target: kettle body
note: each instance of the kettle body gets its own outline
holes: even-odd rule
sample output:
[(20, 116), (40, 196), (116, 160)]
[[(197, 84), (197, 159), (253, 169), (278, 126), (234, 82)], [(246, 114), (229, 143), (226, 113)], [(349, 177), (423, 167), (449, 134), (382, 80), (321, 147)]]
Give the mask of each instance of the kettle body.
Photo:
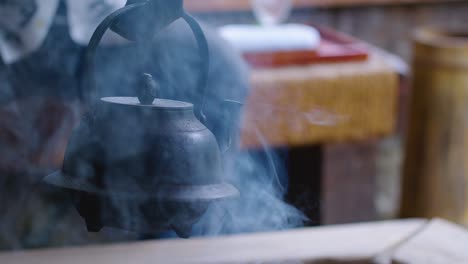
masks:
[(147, 234), (156, 233), (173, 228), (182, 238), (188, 236), (192, 226), (204, 213), (213, 201), (234, 197), (239, 194), (236, 188), (223, 181), (219, 147), (213, 134), (194, 116), (192, 104), (183, 102), (159, 99), (148, 105), (141, 105), (136, 97), (108, 97), (100, 100), (92, 114), (85, 117), (70, 139), (61, 172), (45, 177), (48, 183), (66, 189), (72, 194), (73, 200), (80, 214), (86, 220), (89, 231), (98, 231), (104, 226), (112, 226)]

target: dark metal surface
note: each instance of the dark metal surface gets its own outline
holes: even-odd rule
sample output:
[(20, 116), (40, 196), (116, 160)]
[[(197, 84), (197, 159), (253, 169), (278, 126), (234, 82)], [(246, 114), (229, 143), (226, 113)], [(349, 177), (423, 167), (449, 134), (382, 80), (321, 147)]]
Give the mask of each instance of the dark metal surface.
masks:
[[(86, 220), (91, 231), (98, 230), (100, 226), (113, 226), (145, 233), (176, 226), (179, 233), (187, 234), (190, 226), (203, 215), (209, 204), (218, 200), (235, 197), (239, 194), (236, 188), (224, 182), (220, 151), (214, 135), (194, 116), (192, 104), (178, 101), (155, 99), (152, 104), (142, 105), (136, 97), (108, 97), (100, 100), (94, 111), (95, 115), (83, 120), (80, 125), (74, 132), (68, 144), (62, 171), (48, 176), (44, 180), (50, 184), (68, 191), (73, 194), (75, 203), (80, 213)], [(133, 224), (128, 224), (124, 218), (130, 218)], [(131, 213), (121, 215), (118, 210)], [(105, 205), (95, 209), (98, 204)], [(111, 201), (113, 208), (108, 208)]]
[(155, 81), (151, 75), (147, 73), (143, 73), (142, 77), (141, 77), (138, 89), (138, 98), (141, 104), (152, 104), (154, 100), (155, 99), (159, 97), (160, 89), (159, 84)]
[(156, 187), (154, 191), (150, 192), (143, 192), (137, 189), (133, 190), (129, 188), (122, 190), (110, 190), (99, 187), (87, 181), (80, 181), (81, 179), (62, 174), (60, 170), (44, 178), (44, 181), (55, 186), (68, 189), (72, 191), (80, 191), (101, 196), (117, 196), (126, 199), (142, 200), (149, 199), (159, 199), (156, 201), (189, 202), (204, 201), (208, 202), (239, 196), (239, 191), (230, 184), (226, 183), (199, 185), (163, 185)]
[[(196, 185), (209, 185), (222, 183), (221, 155), (214, 135), (200, 122), (196, 119), (193, 113), (193, 105), (189, 103), (161, 99), (157, 99), (150, 105), (141, 105), (136, 97), (110, 97), (103, 98), (96, 108), (96, 116), (83, 120), (78, 128), (74, 132), (68, 144), (63, 169), (63, 173), (73, 178), (75, 186), (94, 186), (90, 190), (98, 189), (119, 192), (139, 192), (146, 196), (150, 196), (163, 185), (175, 185), (179, 186)], [(120, 122), (125, 119), (125, 123)], [(205, 190), (214, 190), (201, 188)]]
[(98, 232), (105, 226), (124, 229), (144, 235), (152, 236), (168, 230), (174, 230), (181, 238), (187, 238), (190, 236), (192, 227), (206, 211), (212, 201), (195, 201), (191, 202), (169, 201), (162, 203), (160, 200), (151, 198), (147, 199), (137, 199), (133, 198), (129, 199), (123, 196), (110, 194), (102, 195), (80, 191), (71, 190), (70, 193), (79, 213), (86, 221), (87, 228), (91, 232)]

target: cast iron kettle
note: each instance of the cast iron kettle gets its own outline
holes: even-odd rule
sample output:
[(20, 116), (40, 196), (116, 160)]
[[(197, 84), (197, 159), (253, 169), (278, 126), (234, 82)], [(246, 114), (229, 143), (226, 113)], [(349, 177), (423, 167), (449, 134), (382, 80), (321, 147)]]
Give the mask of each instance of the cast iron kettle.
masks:
[[(215, 136), (204, 126), (203, 102), (198, 108), (199, 122), (194, 113), (194, 106), (190, 103), (156, 98), (160, 88), (150, 75), (142, 72), (139, 77), (138, 97), (107, 97), (91, 103), (91, 111), (83, 119), (69, 140), (62, 170), (46, 177), (45, 182), (69, 192), (79, 213), (85, 220), (89, 231), (97, 232), (104, 226), (118, 227), (144, 234), (156, 234), (161, 231), (174, 230), (181, 237), (189, 237), (192, 227), (201, 217), (212, 202), (240, 195), (236, 188), (222, 180), (221, 154)], [(94, 54), (104, 34), (109, 28), (129, 40), (142, 44), (156, 31), (165, 27), (181, 17), (188, 23), (196, 38), (203, 65), (198, 85), (205, 90), (208, 71), (208, 46), (203, 32), (198, 23), (183, 11), (182, 0), (129, 0), (125, 6), (107, 17), (96, 29), (87, 48), (84, 67), (84, 84), (88, 87), (94, 88)]]

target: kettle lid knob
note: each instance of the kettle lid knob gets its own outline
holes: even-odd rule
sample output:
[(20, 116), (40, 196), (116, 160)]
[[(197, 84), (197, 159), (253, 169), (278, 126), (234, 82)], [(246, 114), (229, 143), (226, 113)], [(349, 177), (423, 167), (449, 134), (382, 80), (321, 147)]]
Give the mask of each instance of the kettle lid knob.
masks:
[(155, 99), (158, 98), (160, 91), (160, 87), (158, 83), (153, 79), (152, 75), (147, 73), (143, 73), (140, 79), (137, 97), (141, 104), (143, 104), (147, 105), (152, 104)]

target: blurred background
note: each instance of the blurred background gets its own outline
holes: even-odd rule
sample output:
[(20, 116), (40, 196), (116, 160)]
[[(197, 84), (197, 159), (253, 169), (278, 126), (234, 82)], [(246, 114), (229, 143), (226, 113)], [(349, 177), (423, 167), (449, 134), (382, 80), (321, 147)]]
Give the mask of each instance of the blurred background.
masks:
[[(341, 223), (412, 216), (425, 217), (443, 216), (464, 224), (464, 192), (459, 189), (465, 180), (464, 163), (466, 156), (462, 151), (447, 157), (449, 145), (459, 141), (461, 149), (466, 141), (463, 128), (456, 128), (441, 121), (445, 118), (454, 120), (458, 114), (462, 120), (466, 114), (465, 106), (445, 108), (448, 99), (439, 93), (432, 93), (432, 89), (464, 89), (464, 73), (459, 72), (452, 76), (445, 76), (449, 70), (438, 64), (439, 52), (446, 60), (455, 59), (455, 50), (461, 51), (466, 40), (465, 29), (467, 22), (464, 14), (467, 8), (465, 1), (305, 1), (225, 1), (204, 5), (205, 0), (187, 2), (187, 6), (200, 13), (199, 17), (208, 23), (222, 28), (221, 32), (231, 38), (229, 24), (259, 24), (265, 31), (273, 25), (284, 24), (309, 25), (319, 30), (322, 38), (317, 50), (336, 54), (324, 54), (331, 57), (340, 53), (339, 49), (347, 45), (357, 47), (369, 56), (368, 60), (379, 56), (379, 61), (366, 68), (354, 67), (355, 71), (340, 82), (342, 71), (341, 66), (346, 65), (346, 55), (357, 51), (343, 51), (343, 57), (314, 66), (327, 82), (336, 73), (336, 81), (331, 88), (328, 82), (295, 83), (288, 94), (291, 100), (300, 100), (290, 93), (298, 92), (298, 85), (304, 85), (303, 95), (310, 92), (309, 103), (324, 106), (317, 115), (319, 119), (307, 133), (302, 144), (289, 137), (283, 141), (293, 146), (290, 150), (291, 157), (301, 156), (304, 160), (302, 167), (296, 163), (290, 167), (295, 173), (289, 173), (290, 180), (300, 185), (321, 186), (321, 194), (310, 199), (320, 201), (320, 206), (305, 203), (304, 207), (322, 208), (319, 222), (324, 224)], [(275, 71), (267, 72), (278, 64), (291, 65), (308, 63), (295, 61), (293, 52), (289, 53), (291, 61), (279, 56), (271, 60), (248, 55), (262, 52), (250, 50), (240, 42), (241, 49), (253, 69), (261, 75), (259, 83), (269, 74), (274, 75)], [(336, 89), (333, 101), (344, 97), (356, 85), (362, 88), (368, 84), (370, 90), (398, 89), (392, 92), (366, 97), (354, 97), (348, 102), (341, 101), (347, 106), (331, 106), (316, 97), (322, 95), (325, 102), (330, 98), (316, 91), (322, 84), (324, 89)], [(368, 126), (380, 121), (383, 125), (378, 129), (362, 129), (360, 136), (350, 130), (364, 124), (356, 122), (345, 128), (350, 135), (321, 135), (323, 127), (329, 126), (329, 131), (339, 131), (347, 121), (351, 123), (356, 117), (352, 110), (358, 104), (367, 115), (363, 120)], [(418, 38), (415, 32), (423, 28), (445, 33), (436, 41), (434, 36)], [(393, 82), (383, 76), (373, 77), (374, 73), (388, 70), (398, 75), (398, 80)], [(297, 76), (310, 74), (310, 79), (319, 79), (312, 70), (302, 72), (297, 68), (297, 75), (291, 78), (308, 78)], [(344, 34), (352, 39), (344, 44), (334, 40), (334, 36)], [(453, 164), (439, 159), (457, 156), (459, 160)], [(330, 39), (338, 45), (326, 50), (324, 43)], [(314, 175), (308, 169), (323, 177), (313, 180), (304, 175)], [(447, 200), (441, 197), (451, 192), (458, 193)], [(310, 162), (315, 155), (320, 161), (318, 165)], [(286, 38), (292, 50), (294, 38)], [(263, 42), (263, 50), (274, 49)], [(452, 172), (460, 180), (449, 179)], [(316, 213), (310, 213), (311, 219), (318, 219)], [(292, 101), (291, 104), (307, 104), (301, 101)], [(452, 40), (458, 43), (449, 48)], [(278, 76), (277, 81), (288, 82)], [(311, 58), (309, 65), (317, 63)], [(325, 35), (328, 29), (333, 36)], [(390, 67), (382, 70), (382, 64)], [(371, 101), (378, 105), (373, 109)], [(460, 39), (450, 39), (456, 36)], [(451, 51), (441, 51), (446, 48)]]
[[(242, 193), (239, 202), (211, 209), (194, 229), (192, 236), (210, 236), (408, 218), (443, 218), (461, 225), (468, 223), (468, 1), (438, 0), (184, 0), (185, 9), (201, 23), (208, 39), (211, 62), (207, 98), (213, 102), (208, 111), (208, 125), (220, 143), (224, 140), (223, 120), (228, 116), (235, 126), (228, 126), (237, 135), (232, 143), (236, 157), (223, 156), (227, 168), (232, 170), (228, 180)], [(78, 68), (91, 34), (103, 18), (124, 5), (126, 1), (83, 1), (89, 4), (86, 8), (66, 1), (46, 1), (42, 4), (32, 1), (0, 1), (0, 52), (2, 59), (0, 72), (0, 249), (7, 250), (174, 237), (171, 232), (148, 236), (127, 231), (108, 229), (91, 235), (66, 194), (41, 185), (41, 178), (61, 168), (69, 138), (85, 110), (80, 99)], [(154, 72), (166, 77), (160, 79), (163, 97), (199, 103), (202, 99), (199, 90), (193, 90), (198, 61), (196, 44), (186, 26), (177, 21), (154, 40), (154, 50), (149, 57), (154, 61)], [(104, 37), (102, 54), (98, 54), (97, 81), (101, 96), (135, 96), (134, 80), (122, 73), (134, 71), (139, 60), (129, 49), (125, 40), (113, 33)], [(238, 100), (244, 105), (241, 112), (222, 112), (217, 100)], [(218, 216), (224, 210), (230, 211), (227, 218)]]

